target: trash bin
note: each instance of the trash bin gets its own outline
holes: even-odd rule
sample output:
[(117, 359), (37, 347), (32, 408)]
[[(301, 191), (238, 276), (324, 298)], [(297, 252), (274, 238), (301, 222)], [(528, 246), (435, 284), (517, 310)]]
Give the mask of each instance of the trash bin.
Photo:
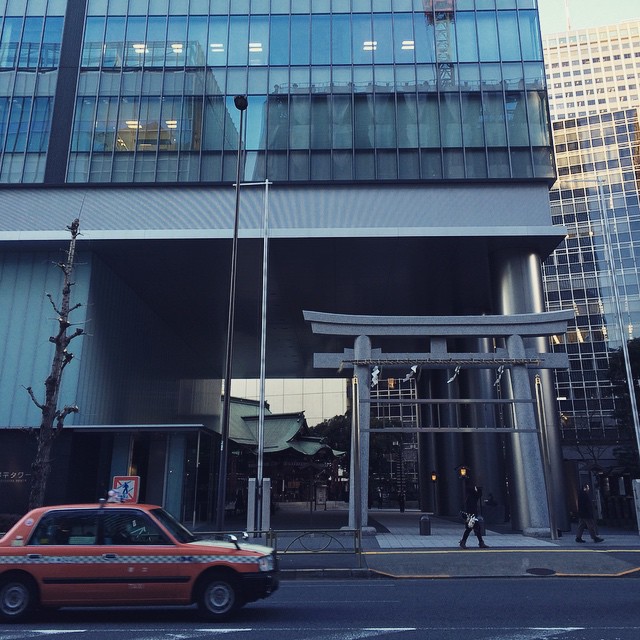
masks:
[(421, 515), (419, 522), (419, 529), (420, 535), (431, 535), (431, 524), (430, 519), (428, 515)]

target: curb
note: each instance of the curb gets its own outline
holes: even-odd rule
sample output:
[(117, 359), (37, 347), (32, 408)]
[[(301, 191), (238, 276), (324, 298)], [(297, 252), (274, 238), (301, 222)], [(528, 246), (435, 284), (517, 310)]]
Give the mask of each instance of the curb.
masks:
[(283, 581), (323, 579), (327, 580), (370, 579), (413, 579), (530, 578), (631, 577), (640, 578), (640, 548), (579, 549), (495, 548), (480, 552), (445, 549), (380, 551), (371, 553), (365, 567), (322, 567), (281, 569), (280, 576)]

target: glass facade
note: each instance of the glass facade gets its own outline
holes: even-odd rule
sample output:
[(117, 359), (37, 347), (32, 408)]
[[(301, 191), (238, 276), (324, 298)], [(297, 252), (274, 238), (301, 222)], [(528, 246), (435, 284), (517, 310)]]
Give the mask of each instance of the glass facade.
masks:
[[(608, 375), (610, 350), (620, 349), (622, 341), (639, 337), (640, 319), (640, 207), (638, 181), (640, 174), (640, 136), (638, 108), (582, 118), (558, 121), (553, 124), (559, 176), (558, 182), (550, 194), (553, 222), (568, 229), (567, 239), (544, 264), (545, 292), (548, 310), (574, 309), (576, 318), (566, 337), (559, 336), (554, 339), (554, 349), (569, 353), (570, 370), (556, 373), (559, 403), (563, 417), (562, 426), (564, 442), (619, 442), (621, 438), (614, 415), (615, 399)], [(620, 319), (615, 304), (614, 285), (618, 292), (623, 315)], [(612, 266), (607, 259), (607, 241), (614, 257)]]
[(65, 6), (67, 2), (39, 0), (21, 1), (6, 0), (0, 3), (0, 109), (0, 183), (42, 182), (52, 120), (52, 114), (60, 57)]
[[(246, 116), (246, 179), (282, 182), (554, 178), (542, 51), (535, 0), (296, 0), (195, 0), (178, 2), (165, 0), (88, 0), (83, 28), (75, 106), (66, 180), (74, 183), (171, 182), (222, 182), (234, 180), (239, 118), (232, 96), (247, 93), (250, 100)], [(29, 49), (23, 25), (20, 46), (3, 48), (0, 58), (16, 64), (43, 65), (45, 43), (56, 39), (53, 16), (29, 26)], [(7, 116), (23, 148), (47, 145), (44, 134), (29, 136), (47, 114), (47, 104), (35, 104), (30, 103)], [(6, 12), (5, 25), (18, 19)], [(32, 174), (21, 181), (39, 181)], [(9, 43), (13, 27), (7, 26)]]
[[(559, 181), (551, 193), (553, 222), (569, 229), (568, 238), (544, 265), (544, 278), (548, 309), (573, 308), (577, 318), (565, 339), (558, 337), (554, 349), (569, 352), (571, 370), (557, 374), (559, 403), (563, 418), (561, 425), (564, 443), (618, 443), (621, 437), (615, 417), (615, 398), (608, 377), (610, 351), (620, 347), (622, 341), (637, 337), (640, 318), (640, 297), (637, 266), (640, 255), (639, 161), (638, 84), (640, 77), (640, 21), (630, 22), (552, 35), (544, 40), (546, 70)], [(622, 318), (617, 313), (613, 286), (617, 287), (622, 309)], [(607, 261), (606, 242), (612, 250), (613, 265)], [(605, 214), (609, 225), (602, 225)]]
[[(272, 413), (297, 413), (304, 410), (306, 422), (311, 427), (338, 415), (343, 415), (347, 412), (346, 395), (345, 391), (347, 384), (344, 379), (328, 378), (285, 379), (280, 378), (266, 378), (265, 383), (265, 395)], [(260, 400), (260, 380), (233, 378), (232, 383), (232, 396), (256, 401)]]
[(640, 305), (638, 266), (640, 259), (640, 132), (638, 107), (640, 103), (640, 20), (549, 35), (544, 41), (546, 73), (559, 181), (551, 192), (553, 222), (568, 229), (567, 239), (544, 264), (544, 284), (548, 309), (575, 309), (575, 322), (570, 325), (566, 339), (555, 337), (553, 349), (569, 353), (570, 369), (556, 374), (564, 458), (573, 464), (582, 481), (589, 481), (598, 488), (600, 516), (619, 522), (634, 522), (629, 470), (623, 454), (636, 449), (633, 436), (617, 419), (618, 399), (607, 374), (612, 351), (620, 349), (624, 341), (639, 337)]
[(401, 494), (409, 505), (414, 506), (418, 501), (419, 490), (418, 433), (395, 431), (384, 432), (389, 428), (408, 428), (421, 426), (419, 405), (379, 403), (375, 400), (407, 400), (419, 398), (416, 379), (384, 378), (371, 391), (371, 425), (374, 430), (371, 434), (370, 447), (371, 452), (370, 471), (370, 492), (372, 503), (379, 507), (396, 507)]

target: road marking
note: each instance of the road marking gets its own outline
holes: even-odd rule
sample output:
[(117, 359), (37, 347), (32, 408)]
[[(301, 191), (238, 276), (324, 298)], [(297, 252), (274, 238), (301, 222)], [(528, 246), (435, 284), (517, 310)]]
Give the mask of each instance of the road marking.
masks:
[(35, 630), (31, 631), (35, 634), (50, 635), (62, 634), (77, 633), (85, 633), (89, 630), (83, 629), (43, 629), (39, 630)]
[(582, 627), (555, 627), (551, 628), (539, 627), (531, 627), (530, 630), (541, 631), (547, 631), (555, 633), (560, 632), (565, 632), (582, 631), (586, 629)]
[(592, 577), (596, 578), (611, 577), (619, 577), (632, 574), (640, 571), (640, 567), (630, 569), (615, 573), (584, 573), (580, 574), (574, 573), (562, 573), (558, 572), (555, 574), (559, 577)]
[[(458, 627), (425, 625), (413, 627), (354, 627), (278, 626), (269, 626), (217, 628), (210, 627), (200, 628), (165, 627), (157, 626), (142, 630), (127, 628), (111, 627), (100, 629), (104, 633), (122, 633), (132, 640), (149, 640), (149, 638), (162, 637), (186, 640), (197, 640), (205, 637), (214, 638), (220, 635), (265, 633), (280, 634), (284, 638), (293, 638), (300, 637), (300, 633), (312, 633), (321, 640), (363, 640), (391, 634), (417, 634), (458, 631), (461, 636), (479, 632), (486, 634), (490, 632), (508, 635), (500, 636), (514, 640), (539, 640), (550, 639), (560, 634), (585, 632), (587, 627), (485, 626), (464, 626)], [(24, 640), (28, 638), (44, 637), (67, 634), (83, 634), (87, 639), (96, 633), (93, 629), (84, 629), (59, 628), (61, 629), (36, 629), (14, 634), (0, 634), (0, 640)], [(606, 634), (615, 631), (637, 631), (639, 627), (633, 626), (590, 627), (589, 630)]]
[(417, 627), (404, 627), (400, 628), (364, 628), (363, 631), (386, 632), (392, 632), (413, 631), (417, 631)]

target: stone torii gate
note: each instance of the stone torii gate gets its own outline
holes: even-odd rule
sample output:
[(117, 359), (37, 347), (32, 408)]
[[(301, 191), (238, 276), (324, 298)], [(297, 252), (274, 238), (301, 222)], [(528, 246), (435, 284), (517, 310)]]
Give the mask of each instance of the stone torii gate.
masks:
[[(568, 321), (574, 318), (573, 311), (488, 316), (363, 316), (304, 311), (304, 319), (309, 322), (315, 334), (354, 336), (354, 348), (340, 353), (314, 353), (314, 367), (337, 369), (353, 367), (357, 396), (354, 400), (354, 450), (351, 457), (351, 478), (356, 478), (350, 484), (349, 527), (359, 529), (366, 527), (368, 518), (369, 447), (370, 427), (370, 375), (372, 366), (405, 367), (416, 365), (423, 369), (495, 369), (505, 373), (510, 397), (504, 401), (486, 397), (461, 401), (468, 403), (504, 403), (512, 406), (510, 426), (463, 428), (456, 426), (408, 427), (401, 430), (409, 432), (493, 432), (512, 435), (512, 488), (515, 493), (516, 512), (512, 512), (512, 522), (527, 535), (557, 535), (556, 514), (563, 500), (562, 461), (558, 430), (550, 426), (546, 416), (557, 410), (551, 369), (568, 369), (569, 363), (567, 354), (546, 352), (549, 336), (566, 334)], [(371, 347), (371, 336), (421, 336), (430, 341), (430, 351), (423, 353), (385, 353)], [(498, 346), (493, 351), (448, 352), (447, 340), (488, 339)], [(437, 399), (392, 399), (392, 403), (431, 404), (456, 401)], [(546, 389), (539, 383), (544, 377)]]

